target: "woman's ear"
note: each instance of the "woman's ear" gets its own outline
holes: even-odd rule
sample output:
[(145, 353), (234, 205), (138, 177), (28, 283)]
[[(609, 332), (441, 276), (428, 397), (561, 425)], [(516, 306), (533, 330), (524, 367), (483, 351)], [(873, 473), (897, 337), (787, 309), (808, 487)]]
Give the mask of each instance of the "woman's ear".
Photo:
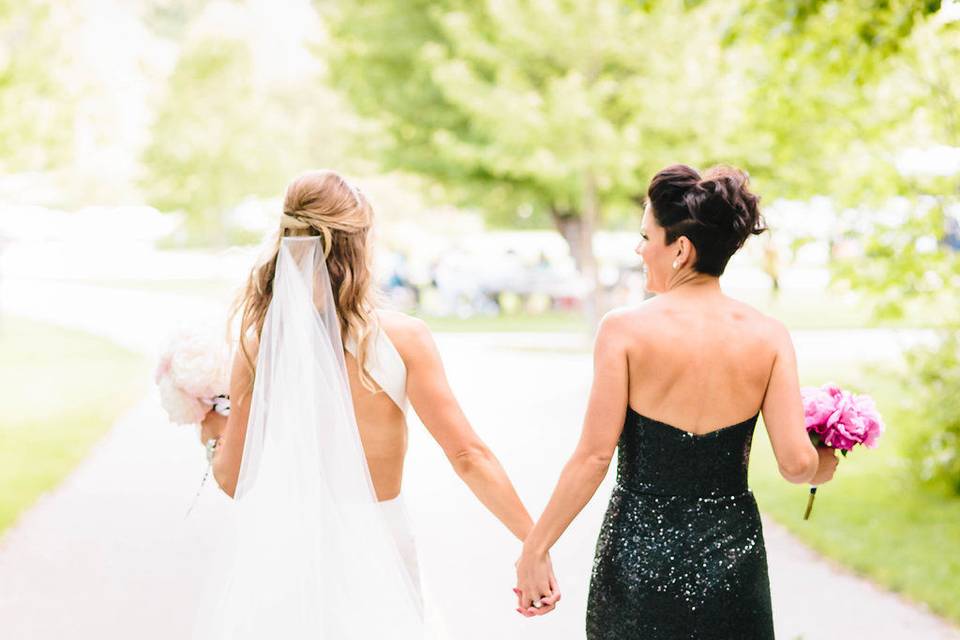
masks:
[(686, 236), (679, 236), (677, 243), (677, 253), (675, 259), (679, 265), (686, 265), (689, 261), (692, 251), (692, 244)]

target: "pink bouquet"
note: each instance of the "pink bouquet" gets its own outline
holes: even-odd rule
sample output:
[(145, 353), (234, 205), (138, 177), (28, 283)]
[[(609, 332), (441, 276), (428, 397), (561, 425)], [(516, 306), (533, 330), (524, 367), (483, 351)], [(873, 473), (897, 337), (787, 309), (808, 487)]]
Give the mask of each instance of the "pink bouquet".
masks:
[(802, 395), (805, 413), (806, 428), (814, 444), (820, 444), (839, 450), (845, 455), (856, 445), (861, 444), (868, 448), (874, 448), (879, 437), (883, 431), (882, 420), (871, 397), (864, 395), (854, 395), (834, 385), (829, 384), (818, 388), (803, 388)]
[[(884, 429), (882, 420), (871, 397), (866, 395), (854, 395), (830, 383), (818, 388), (802, 388), (802, 398), (804, 407), (806, 428), (812, 442), (818, 446), (825, 446), (839, 450), (844, 456), (858, 444), (873, 449)], [(817, 488), (811, 487), (804, 519), (808, 519)]]
[(166, 411), (171, 422), (179, 424), (198, 424), (212, 408), (225, 414), (224, 403), (228, 393), (229, 377), (229, 351), (225, 341), (217, 338), (213, 332), (182, 330), (174, 334), (159, 360), (154, 377), (160, 394), (161, 405)]

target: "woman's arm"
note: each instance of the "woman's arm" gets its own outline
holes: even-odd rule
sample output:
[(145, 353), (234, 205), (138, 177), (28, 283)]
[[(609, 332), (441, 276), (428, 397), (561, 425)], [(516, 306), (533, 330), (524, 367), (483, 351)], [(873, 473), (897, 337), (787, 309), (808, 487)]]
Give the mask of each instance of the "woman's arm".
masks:
[[(238, 349), (233, 364), (230, 385), (231, 408), (220, 440), (214, 452), (213, 463), (213, 475), (219, 485), (226, 494), (233, 498), (236, 490), (244, 446), (252, 393), (251, 372), (241, 350)], [(252, 357), (256, 360), (257, 344), (248, 345)]]
[[(517, 565), (518, 585), (522, 607), (527, 608), (542, 596), (557, 595), (551, 581), (548, 551), (592, 497), (606, 475), (623, 427), (628, 399), (628, 367), (626, 347), (627, 328), (620, 325), (628, 319), (613, 312), (605, 317), (599, 328), (594, 351), (594, 378), (580, 440), (572, 456), (564, 467), (548, 505), (524, 543), (523, 552)], [(546, 599), (547, 606), (537, 610), (527, 609), (527, 614), (542, 614), (552, 609), (552, 599)]]
[(795, 352), (788, 330), (778, 322), (774, 321), (776, 351), (767, 388), (762, 405), (762, 415), (781, 474), (788, 481), (801, 484), (810, 482), (818, 471), (820, 464), (829, 465), (825, 455), (820, 455), (807, 435)]
[(486, 508), (490, 511), (521, 541), (526, 537), (532, 526), (532, 519), (522, 503), (506, 473), (492, 452), (474, 431), (460, 407), (449, 386), (439, 353), (427, 326), (419, 320), (406, 319), (401, 330), (394, 329), (407, 370), (407, 394), (415, 411), (432, 436), (442, 448), (455, 471)]

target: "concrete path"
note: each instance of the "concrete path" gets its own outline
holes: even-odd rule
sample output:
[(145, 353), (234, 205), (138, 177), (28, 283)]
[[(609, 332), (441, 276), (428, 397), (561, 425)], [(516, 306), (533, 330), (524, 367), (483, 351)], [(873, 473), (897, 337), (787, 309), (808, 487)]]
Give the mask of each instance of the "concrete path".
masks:
[[(193, 429), (169, 426), (152, 393), (121, 419), (84, 462), (57, 490), (41, 499), (0, 542), (0, 638), (40, 640), (65, 638), (166, 640), (186, 638), (215, 548), (230, 543), (231, 502), (208, 484), (190, 518), (183, 518), (203, 474), (202, 452)], [(564, 592), (563, 607), (543, 619), (523, 620), (512, 611), (513, 564), (520, 546), (484, 511), (451, 472), (440, 451), (413, 416), (411, 423), (411, 449), (404, 491), (417, 531), (424, 574), (441, 609), (452, 613), (445, 620), (452, 640), (520, 639), (578, 640), (582, 637), (587, 584), (595, 540), (610, 487), (611, 476), (554, 550), (554, 560)], [(590, 378), (590, 359), (581, 339), (488, 334), (441, 336), (439, 341), (453, 386), (469, 417), (500, 458), (533, 512), (541, 511), (561, 467), (576, 441)], [(772, 522), (765, 523), (778, 637), (782, 639), (922, 638), (960, 640), (959, 632), (926, 612), (822, 560)], [(161, 294), (9, 281), (0, 284), (2, 310), (89, 329), (148, 354), (154, 353), (167, 327), (186, 313), (216, 314), (219, 305)], [(835, 359), (878, 339), (847, 333), (830, 338), (810, 337)], [(798, 351), (804, 358), (804, 338), (797, 336)]]

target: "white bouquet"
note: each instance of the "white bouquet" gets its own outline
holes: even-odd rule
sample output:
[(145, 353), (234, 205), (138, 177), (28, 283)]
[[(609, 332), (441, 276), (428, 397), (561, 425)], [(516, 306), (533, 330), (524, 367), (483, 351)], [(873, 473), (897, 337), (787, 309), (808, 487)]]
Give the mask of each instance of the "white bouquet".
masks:
[(159, 360), (155, 374), (155, 381), (159, 389), (161, 405), (166, 411), (171, 422), (183, 425), (200, 423), (212, 408), (225, 416), (229, 414), (229, 349), (227, 343), (212, 331), (182, 329), (173, 335)]

